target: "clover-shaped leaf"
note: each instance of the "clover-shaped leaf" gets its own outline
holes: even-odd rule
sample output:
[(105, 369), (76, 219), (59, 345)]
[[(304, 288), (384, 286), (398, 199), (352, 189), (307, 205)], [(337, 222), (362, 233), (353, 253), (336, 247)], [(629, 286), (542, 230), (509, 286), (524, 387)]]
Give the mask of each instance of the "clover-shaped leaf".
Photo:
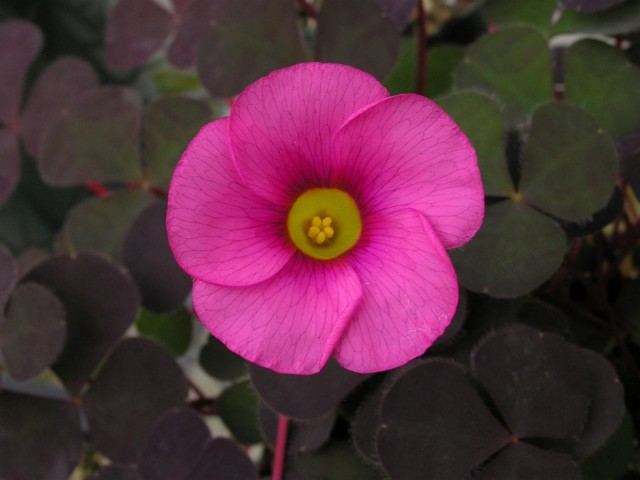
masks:
[(22, 381), (35, 377), (51, 365), (62, 349), (66, 334), (65, 314), (63, 306), (54, 294), (44, 287), (35, 283), (25, 283), (17, 287), (12, 293), (3, 318), (0, 312), (0, 348), (6, 368), (14, 379)]
[(525, 201), (541, 210), (566, 220), (575, 221), (586, 218), (606, 205), (614, 190), (618, 169), (615, 145), (609, 136), (600, 130), (593, 118), (581, 109), (560, 102), (553, 102), (540, 107), (535, 111), (525, 151), (519, 189)]
[(626, 0), (559, 0), (560, 5), (568, 9), (579, 11), (589, 12), (593, 12), (607, 9), (622, 3)]
[(515, 26), (502, 29), (481, 38), (468, 48), (466, 56), (456, 69), (454, 79), (455, 87), (460, 90), (469, 89), (480, 90), (498, 97), (503, 103), (508, 124), (517, 124), (525, 121), (536, 107), (552, 98), (551, 59), (547, 41), (539, 31), (531, 27)]
[(557, 0), (538, 0), (535, 2), (515, 2), (508, 0), (486, 0), (483, 5), (483, 15), (488, 23), (491, 23), (502, 27), (507, 25), (524, 24), (532, 25), (543, 29), (549, 27), (551, 23), (553, 13), (557, 6)]
[(18, 266), (10, 253), (4, 248), (0, 246), (0, 312), (5, 302), (8, 298), (16, 282), (18, 275)]
[[(319, 61), (348, 64), (366, 71), (379, 78), (383, 78), (392, 68), (397, 58), (400, 38), (396, 27), (389, 17), (383, 13), (381, 6), (373, 0), (324, 0), (318, 19), (318, 31), (316, 41), (316, 56)], [(359, 20), (353, 23), (354, 18)]]
[(68, 389), (73, 393), (78, 393), (93, 370), (135, 319), (139, 303), (139, 297), (133, 281), (122, 268), (102, 257), (94, 254), (83, 253), (75, 256), (64, 255), (54, 256), (40, 264), (27, 275), (26, 280), (36, 282), (50, 289), (61, 301), (65, 309), (67, 322), (67, 338), (64, 349), (53, 368)]
[[(89, 424), (91, 440), (98, 450), (116, 462), (128, 463), (134, 461), (144, 446), (144, 441), (151, 432), (154, 425), (164, 413), (183, 404), (187, 393), (187, 385), (183, 373), (170, 354), (153, 342), (139, 338), (125, 339), (118, 344), (96, 376), (84, 398), (84, 406)], [(126, 429), (127, 434), (124, 438), (121, 434), (122, 429)]]
[(83, 442), (78, 406), (70, 402), (11, 392), (5, 390), (0, 393), (0, 449), (2, 456), (0, 463), (0, 478), (15, 480), (67, 480), (81, 458)]
[[(222, 2), (216, 12), (216, 20), (199, 42), (197, 67), (198, 73), (203, 84), (213, 96), (226, 97), (239, 93), (244, 87), (273, 70), (302, 61), (304, 56), (296, 22), (296, 12), (293, 4), (286, 0), (243, 0), (242, 2), (230, 1)], [(268, 43), (263, 40), (269, 38)]]
[(572, 45), (566, 53), (565, 69), (566, 100), (583, 108), (594, 116), (601, 128), (616, 138), (632, 133), (640, 129), (640, 90), (636, 87), (640, 82), (640, 70), (628, 61), (620, 50), (596, 40), (583, 40)]
[(581, 12), (570, 10), (565, 10), (561, 15), (558, 21), (553, 24), (550, 31), (554, 35), (578, 32), (583, 33), (614, 35), (627, 33), (635, 31), (640, 27), (640, 3), (633, 1), (627, 1), (620, 4), (594, 14), (593, 12)]
[(247, 361), (228, 349), (221, 341), (210, 335), (206, 344), (202, 347), (199, 357), (199, 363), (206, 372), (213, 377), (222, 380), (233, 380), (247, 374)]

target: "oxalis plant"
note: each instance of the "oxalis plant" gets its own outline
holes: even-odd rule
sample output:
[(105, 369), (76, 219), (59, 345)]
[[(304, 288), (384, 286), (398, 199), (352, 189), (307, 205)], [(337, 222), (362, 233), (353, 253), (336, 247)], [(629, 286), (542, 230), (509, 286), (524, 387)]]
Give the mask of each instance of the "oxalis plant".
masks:
[(457, 0), (2, 0), (0, 12), (0, 480), (243, 480), (247, 479), (628, 480), (640, 478), (640, 256), (640, 2), (633, 0)]

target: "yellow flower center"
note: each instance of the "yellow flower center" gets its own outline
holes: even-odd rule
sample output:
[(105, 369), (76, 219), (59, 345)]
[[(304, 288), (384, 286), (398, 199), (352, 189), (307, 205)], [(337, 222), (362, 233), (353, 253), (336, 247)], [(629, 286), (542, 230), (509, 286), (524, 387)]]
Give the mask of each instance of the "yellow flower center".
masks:
[(351, 249), (357, 242), (360, 237), (362, 225), (359, 209), (351, 196), (340, 190), (332, 188), (315, 188), (306, 191), (297, 198), (289, 212), (287, 222), (288, 232), (295, 245), (304, 253), (314, 258), (326, 260), (335, 258)]

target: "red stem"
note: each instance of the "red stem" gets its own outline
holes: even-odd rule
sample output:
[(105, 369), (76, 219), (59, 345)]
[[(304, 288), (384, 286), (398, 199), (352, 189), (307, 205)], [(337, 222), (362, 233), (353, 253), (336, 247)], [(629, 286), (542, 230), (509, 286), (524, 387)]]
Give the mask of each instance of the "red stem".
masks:
[(426, 17), (423, 2), (422, 0), (417, 0), (418, 22), (418, 34), (417, 38), (418, 44), (416, 80), (416, 87), (415, 92), (420, 95), (424, 94), (426, 74), (426, 65), (427, 55), (426, 42), (427, 34)]
[(94, 193), (98, 197), (102, 198), (106, 197), (110, 195), (110, 191), (108, 189), (98, 182), (86, 182), (84, 185), (87, 189)]
[(272, 480), (282, 480), (284, 469), (284, 461), (286, 452), (286, 448), (288, 429), (288, 419), (285, 415), (278, 415), (277, 433), (273, 467)]
[(317, 19), (317, 12), (315, 8), (305, 0), (298, 0), (298, 3), (302, 10), (311, 18)]

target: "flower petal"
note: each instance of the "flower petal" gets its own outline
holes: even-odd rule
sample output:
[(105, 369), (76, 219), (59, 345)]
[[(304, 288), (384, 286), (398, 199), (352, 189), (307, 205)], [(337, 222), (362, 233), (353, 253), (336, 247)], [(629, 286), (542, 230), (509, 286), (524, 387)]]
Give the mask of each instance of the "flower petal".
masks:
[(252, 362), (281, 373), (298, 374), (312, 374), (320, 371), (331, 354), (359, 301), (362, 291), (359, 279), (349, 264), (343, 261), (319, 262), (298, 253), (277, 275), (264, 282), (247, 287), (223, 287), (199, 281), (194, 282), (193, 301), (197, 314), (210, 332), (226, 344), (228, 348)]
[(363, 284), (363, 293), (359, 308), (356, 312), (335, 351), (336, 359), (347, 369), (363, 373), (386, 370), (397, 367), (422, 354), (444, 331), (455, 312), (458, 299), (458, 287), (454, 270), (449, 259), (438, 238), (423, 215), (411, 209), (378, 214), (367, 221), (358, 249), (348, 260)]
[(394, 96), (380, 101), (350, 118), (338, 131), (335, 138), (336, 156), (333, 173), (335, 181), (343, 183), (356, 197), (363, 209), (372, 212), (402, 206), (418, 210), (426, 216), (445, 248), (455, 248), (467, 242), (479, 228), (483, 218), (484, 200), (482, 184), (475, 152), (465, 135), (445, 112), (433, 102), (421, 96), (409, 94)]
[(183, 155), (174, 173), (169, 192), (167, 220), (168, 239), (177, 261), (186, 272), (199, 280), (226, 285), (249, 285), (268, 279), (280, 270), (289, 260), (295, 250), (286, 235), (286, 211), (256, 196), (240, 182), (234, 168), (228, 148), (228, 119), (221, 119), (206, 125), (192, 141)]
[(276, 71), (252, 84), (237, 99), (231, 112), (230, 123), (230, 140), (235, 162), (245, 184), (259, 195), (275, 203), (287, 206), (291, 204), (297, 195), (310, 186), (328, 186), (330, 174), (331, 138), (335, 131), (350, 115), (375, 101), (389, 96), (385, 88), (372, 76), (354, 68), (336, 64), (304, 63)]

